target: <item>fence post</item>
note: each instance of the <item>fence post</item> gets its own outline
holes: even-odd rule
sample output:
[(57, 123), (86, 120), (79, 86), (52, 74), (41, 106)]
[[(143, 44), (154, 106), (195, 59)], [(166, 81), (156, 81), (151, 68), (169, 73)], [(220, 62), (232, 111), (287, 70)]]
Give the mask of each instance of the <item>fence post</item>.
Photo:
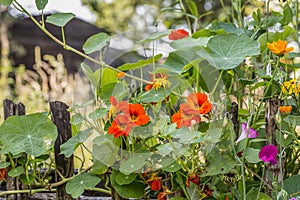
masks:
[[(58, 136), (55, 142), (54, 150), (55, 156), (56, 169), (63, 177), (67, 178), (73, 176), (74, 172), (74, 168), (73, 157), (67, 158), (63, 155), (60, 155), (60, 145), (64, 143), (72, 137), (71, 127), (70, 120), (70, 113), (68, 112), (68, 108), (69, 108), (65, 103), (57, 101), (53, 101), (55, 102), (50, 102), (50, 106), (51, 116), (53, 123), (57, 126)], [(62, 185), (57, 187), (57, 191), (56, 194), (57, 200), (66, 200), (73, 199), (70, 195), (66, 193), (66, 183)], [(55, 172), (56, 181), (60, 181), (61, 180), (60, 176), (56, 173)]]
[[(3, 101), (4, 113), (4, 117), (5, 121), (8, 117), (15, 115), (19, 116), (21, 115), (25, 115), (25, 106), (20, 102), (15, 104), (12, 100), (7, 99)], [(11, 177), (7, 175), (6, 178), (6, 190), (16, 190), (21, 189), (18, 187), (21, 187), (22, 190), (24, 186), (20, 184), (18, 179), (16, 178)], [(15, 194), (13, 195), (9, 195), (5, 198), (7, 199), (10, 200), (16, 199), (14, 200), (20, 199), (24, 200), (28, 199), (28, 194), (21, 194), (19, 195)], [(9, 158), (7, 161), (10, 162)], [(9, 171), (9, 166), (8, 169), (7, 171)]]

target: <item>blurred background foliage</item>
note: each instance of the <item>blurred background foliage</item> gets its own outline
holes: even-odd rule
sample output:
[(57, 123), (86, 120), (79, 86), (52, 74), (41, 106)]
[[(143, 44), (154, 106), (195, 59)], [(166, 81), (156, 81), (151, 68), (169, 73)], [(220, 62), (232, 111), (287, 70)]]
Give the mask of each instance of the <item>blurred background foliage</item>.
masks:
[(232, 21), (232, 19), (237, 19), (236, 15), (238, 4), (243, 6), (241, 10), (242, 16), (246, 16), (250, 14), (255, 10), (263, 7), (264, 3), (263, 1), (255, 0), (248, 1), (238, 0), (218, 0), (220, 1), (212, 0), (155, 0), (151, 1), (147, 0), (129, 0), (125, 1), (113, 0), (82, 0), (83, 4), (88, 6), (96, 16), (96, 20), (95, 24), (100, 27), (106, 29), (112, 33), (117, 33), (134, 29), (160, 25), (170, 29), (185, 26), (187, 24), (196, 22), (195, 29), (200, 29), (205, 27), (210, 24), (213, 20), (217, 19), (221, 21)]

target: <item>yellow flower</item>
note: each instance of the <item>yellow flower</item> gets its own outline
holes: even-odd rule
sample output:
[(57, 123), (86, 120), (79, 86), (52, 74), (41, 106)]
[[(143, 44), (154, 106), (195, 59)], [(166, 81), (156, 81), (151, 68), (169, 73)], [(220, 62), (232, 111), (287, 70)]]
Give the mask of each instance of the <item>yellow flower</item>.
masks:
[(281, 87), (281, 89), (283, 93), (291, 95), (292, 94), (298, 95), (300, 91), (300, 84), (296, 79), (292, 79), (288, 81), (285, 81)]
[(268, 43), (267, 46), (268, 49), (273, 53), (277, 55), (281, 55), (285, 54), (294, 50), (294, 48), (292, 47), (288, 47), (287, 49), (287, 41), (284, 41), (280, 39), (277, 42), (273, 41), (272, 43)]
[(292, 106), (290, 105), (286, 105), (288, 106), (280, 106), (279, 109), (280, 113), (283, 114), (289, 114), (292, 110)]
[(153, 88), (157, 90), (162, 87), (165, 89), (165, 88), (170, 87), (171, 83), (167, 78), (169, 77), (166, 75), (160, 75), (162, 76), (158, 78), (154, 78)]

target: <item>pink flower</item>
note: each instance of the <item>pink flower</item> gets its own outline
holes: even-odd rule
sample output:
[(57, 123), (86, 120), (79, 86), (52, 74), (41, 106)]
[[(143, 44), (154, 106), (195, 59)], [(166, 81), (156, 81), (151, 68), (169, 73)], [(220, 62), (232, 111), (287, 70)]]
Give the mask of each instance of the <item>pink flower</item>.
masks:
[(277, 164), (277, 160), (276, 159), (278, 151), (276, 147), (276, 146), (271, 144), (271, 145), (264, 146), (260, 151), (259, 154), (259, 159), (266, 163), (269, 163), (273, 165)]
[(248, 138), (256, 138), (258, 135), (257, 131), (254, 129), (250, 127), (251, 128), (247, 129), (247, 123), (243, 122), (242, 125), (242, 132), (240, 136), (237, 140), (236, 142), (238, 143), (240, 141), (244, 139), (248, 136)]

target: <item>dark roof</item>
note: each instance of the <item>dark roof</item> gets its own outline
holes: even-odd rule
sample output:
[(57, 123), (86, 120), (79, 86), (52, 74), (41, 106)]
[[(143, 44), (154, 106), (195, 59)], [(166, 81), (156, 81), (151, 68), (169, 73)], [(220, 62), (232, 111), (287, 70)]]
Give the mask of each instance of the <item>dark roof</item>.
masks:
[[(29, 69), (31, 69), (34, 63), (34, 46), (40, 46), (42, 55), (48, 54), (56, 56), (58, 53), (62, 53), (64, 57), (65, 65), (67, 67), (68, 71), (72, 73), (77, 72), (81, 62), (83, 61), (83, 58), (77, 55), (72, 52), (65, 50), (64, 48), (57, 44), (46, 35), (28, 18), (24, 18), (15, 21), (9, 28), (11, 42), (12, 42), (18, 45), (22, 45), (26, 51), (24, 56), (12, 51), (11, 57), (14, 61), (14, 65), (18, 65), (23, 64)], [(64, 27), (67, 44), (77, 49), (78, 50), (82, 51), (82, 47), (87, 38), (91, 36), (100, 32), (107, 32), (103, 29), (101, 29), (89, 23), (77, 18), (74, 18)], [(110, 48), (109, 47), (107, 55), (111, 56), (105, 56), (106, 62), (110, 64), (117, 58), (121, 56), (124, 52)], [(46, 23), (47, 30), (60, 39), (62, 38), (61, 33), (61, 28), (50, 24)], [(116, 67), (124, 62), (124, 59), (120, 59), (120, 62), (115, 62), (112, 64)], [(41, 16), (36, 16), (36, 20), (41, 20)]]

